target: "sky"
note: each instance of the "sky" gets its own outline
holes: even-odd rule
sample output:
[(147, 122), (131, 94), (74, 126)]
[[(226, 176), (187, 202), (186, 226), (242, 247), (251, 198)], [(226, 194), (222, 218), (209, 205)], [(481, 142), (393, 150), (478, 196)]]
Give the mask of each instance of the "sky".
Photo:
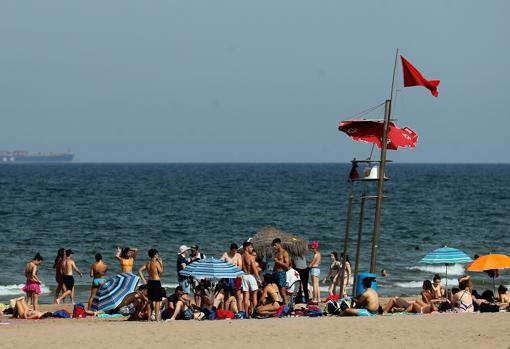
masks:
[(0, 150), (26, 149), (33, 151), (73, 151), (78, 162), (346, 162), (354, 157), (366, 158), (371, 150), (369, 145), (352, 141), (337, 129), (339, 122), (389, 98), (396, 48), (429, 79), (440, 79), (439, 98), (434, 98), (424, 87), (402, 88), (401, 65), (397, 70), (398, 93), (394, 102), (394, 116), (399, 126), (408, 126), (419, 133), (417, 148), (391, 152), (388, 157), (397, 162), (510, 162), (509, 144), (510, 110), (506, 104), (510, 99), (510, 50), (509, 1), (302, 1), (298, 0), (248, 1), (238, 0), (192, 1), (77, 1), (3, 0), (0, 5)]

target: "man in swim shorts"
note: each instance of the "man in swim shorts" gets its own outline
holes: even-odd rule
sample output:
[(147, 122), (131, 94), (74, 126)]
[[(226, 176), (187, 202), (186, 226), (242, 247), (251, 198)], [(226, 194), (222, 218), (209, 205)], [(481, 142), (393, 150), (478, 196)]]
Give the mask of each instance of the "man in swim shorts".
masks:
[(366, 277), (362, 279), (363, 288), (365, 288), (365, 292), (357, 299), (353, 300), (357, 303), (355, 308), (349, 308), (343, 311), (339, 316), (374, 316), (378, 314), (380, 309), (378, 293), (375, 290), (371, 288), (372, 282), (376, 279), (371, 277)]
[(75, 271), (83, 278), (83, 274), (77, 266), (75, 262), (72, 258), (72, 256), (74, 253), (71, 249), (65, 250), (66, 259), (63, 264), (63, 282), (66, 288), (66, 292), (65, 292), (57, 299), (57, 303), (60, 303), (65, 297), (70, 296), (71, 298), (71, 303), (74, 304), (74, 280), (73, 271)]
[(98, 253), (95, 256), (95, 263), (91, 264), (89, 276), (93, 278), (91, 288), (91, 292), (88, 303), (88, 309), (90, 309), (92, 305), (93, 300), (100, 286), (104, 284), (107, 281), (104, 277), (107, 271), (108, 267), (102, 259), (102, 255)]
[[(240, 253), (238, 253), (238, 245), (234, 243), (231, 243), (229, 251), (225, 252), (221, 258), (221, 259), (231, 263), (237, 267), (242, 270), (242, 261), (243, 259)], [(231, 281), (233, 280), (233, 289), (235, 289), (236, 299), (239, 309), (239, 311), (244, 311), (244, 305), (242, 293), (242, 277), (238, 277), (234, 279), (230, 279)]]
[[(160, 278), (164, 270), (162, 261), (157, 250), (155, 249), (149, 249), (148, 254), (151, 259), (139, 269), (139, 276), (147, 286), (147, 290), (148, 302), (147, 306), (148, 320), (152, 321), (152, 309), (154, 309), (154, 320), (159, 322), (161, 304), (163, 296), (162, 288)], [(144, 276), (143, 271), (148, 270), (149, 278), (147, 282)], [(152, 303), (154, 303), (154, 308), (152, 308)]]
[(286, 290), (286, 273), (289, 269), (290, 265), (290, 260), (288, 252), (282, 247), (280, 238), (277, 238), (272, 241), (272, 245), (275, 250), (273, 278), (279, 288), (280, 294), (282, 295), (284, 303), (287, 303)]
[(242, 268), (245, 274), (242, 277), (242, 286), (244, 301), (244, 308), (246, 314), (249, 318), (257, 306), (257, 294), (258, 286), (261, 282), (260, 278), (259, 271), (256, 264), (255, 258), (252, 254), (253, 250), (253, 246), (251, 242), (247, 241), (243, 243)]

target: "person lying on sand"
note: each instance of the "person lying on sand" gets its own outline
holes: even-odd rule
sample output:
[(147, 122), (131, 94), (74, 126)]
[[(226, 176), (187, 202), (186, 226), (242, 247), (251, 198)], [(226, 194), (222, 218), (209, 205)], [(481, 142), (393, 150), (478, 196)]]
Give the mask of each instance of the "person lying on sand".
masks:
[(349, 308), (343, 311), (339, 316), (374, 316), (378, 314), (380, 310), (379, 299), (377, 292), (371, 288), (372, 283), (375, 279), (371, 277), (366, 277), (362, 279), (362, 285), (365, 291), (358, 299), (353, 299), (356, 304), (356, 308)]
[(43, 313), (39, 311), (30, 309), (25, 302), (24, 297), (20, 297), (12, 301), (14, 306), (13, 307), (14, 311), (13, 314), (13, 318), (24, 319), (40, 319), (47, 316), (52, 313)]
[(435, 299), (434, 296), (436, 295), (430, 280), (424, 280), (421, 293), (421, 299), (417, 299), (416, 301), (409, 302), (403, 299), (397, 297), (390, 299), (382, 311), (386, 312), (398, 312), (419, 313), (423, 313), (425, 314), (437, 311), (441, 303), (448, 300), (442, 299)]
[(275, 282), (274, 277), (270, 274), (264, 274), (264, 287), (262, 292), (261, 301), (262, 305), (258, 306), (256, 310), (257, 315), (262, 316), (274, 316), (282, 305), (285, 304), (284, 300), (281, 294), (279, 287)]

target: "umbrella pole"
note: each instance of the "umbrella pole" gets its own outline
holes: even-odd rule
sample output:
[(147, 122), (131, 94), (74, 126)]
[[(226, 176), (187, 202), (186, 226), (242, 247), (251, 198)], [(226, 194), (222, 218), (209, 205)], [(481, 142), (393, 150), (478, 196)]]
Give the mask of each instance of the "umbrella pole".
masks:
[(446, 295), (448, 295), (448, 271), (447, 273), (448, 269), (448, 263), (445, 263), (446, 273)]
[(353, 283), (352, 293), (352, 297), (356, 297), (357, 289), (357, 285), (359, 269), (359, 263), (361, 248), (362, 235), (364, 219), (364, 209), (366, 197), (367, 187), (367, 182), (365, 182), (364, 189), (361, 197), (360, 206), (359, 220), (358, 227), (358, 232), (356, 250), (355, 263)]
[(347, 213), (345, 230), (344, 237), (343, 256), (342, 263), (342, 267), (340, 275), (340, 296), (343, 297), (344, 291), (346, 287), (344, 280), (346, 262), (347, 256), (350, 226), (352, 213), (353, 191), (353, 185), (351, 182), (351, 187), (348, 202), (348, 206)]

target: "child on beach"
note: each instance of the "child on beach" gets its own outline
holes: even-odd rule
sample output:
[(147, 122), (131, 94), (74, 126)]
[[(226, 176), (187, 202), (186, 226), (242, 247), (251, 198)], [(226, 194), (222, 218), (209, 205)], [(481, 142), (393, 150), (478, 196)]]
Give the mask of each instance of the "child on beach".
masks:
[(63, 300), (68, 296), (70, 296), (72, 305), (74, 302), (74, 280), (73, 271), (75, 271), (83, 278), (83, 274), (76, 264), (72, 257), (74, 253), (71, 249), (65, 251), (66, 258), (63, 264), (63, 270), (62, 268), (63, 276), (63, 282), (66, 290), (61, 297), (57, 298), (57, 303), (59, 303)]
[(37, 271), (38, 267), (43, 261), (43, 257), (37, 252), (33, 260), (27, 263), (25, 270), (26, 283), (22, 290), (27, 293), (28, 301), (28, 305), (32, 304), (35, 311), (39, 310), (38, 298), (41, 291), (40, 286), (41, 283), (37, 275)]
[(312, 297), (312, 303), (319, 304), (320, 300), (320, 284), (319, 286), (321, 255), (318, 250), (319, 244), (317, 241), (312, 241), (311, 247), (313, 252), (313, 256), (312, 260), (309, 265), (311, 277), (312, 277), (313, 292)]

